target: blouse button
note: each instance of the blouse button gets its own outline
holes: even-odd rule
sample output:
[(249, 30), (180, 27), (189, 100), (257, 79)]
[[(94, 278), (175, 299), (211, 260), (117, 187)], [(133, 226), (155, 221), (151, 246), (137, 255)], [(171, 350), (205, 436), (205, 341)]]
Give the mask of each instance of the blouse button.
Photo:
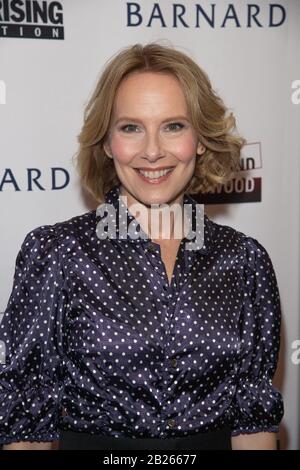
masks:
[(155, 253), (156, 251), (155, 247), (154, 246), (150, 244), (148, 247), (148, 251), (151, 253)]
[(170, 428), (171, 428), (175, 426), (175, 420), (173, 419), (169, 419), (167, 423)]
[(177, 360), (176, 359), (172, 359), (171, 362), (172, 366), (175, 367), (177, 366)]

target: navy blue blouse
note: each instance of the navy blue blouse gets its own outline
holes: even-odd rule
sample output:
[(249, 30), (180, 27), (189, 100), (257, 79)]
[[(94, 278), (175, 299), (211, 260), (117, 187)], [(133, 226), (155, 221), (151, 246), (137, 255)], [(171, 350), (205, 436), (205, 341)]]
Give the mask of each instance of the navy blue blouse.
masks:
[[(278, 358), (280, 338), (280, 298), (275, 274), (268, 252), (257, 240), (231, 227), (219, 224), (204, 216), (204, 245), (194, 250), (184, 249), (185, 238), (181, 241), (170, 286), (158, 244), (148, 239), (121, 238), (101, 240), (96, 233), (96, 225), (100, 216), (93, 210), (62, 222), (37, 227), (27, 234), (17, 255), (12, 291), (0, 327), (0, 344), (7, 360), (0, 365), (0, 443), (19, 441), (49, 441), (59, 439), (61, 429), (120, 437), (180, 437), (230, 426), (233, 435), (263, 431), (277, 432), (283, 413), (282, 395), (271, 385)], [(120, 186), (115, 186), (106, 195), (106, 202), (111, 203), (118, 209)], [(183, 201), (196, 207), (195, 199), (186, 194)], [(128, 224), (135, 218), (127, 209)]]

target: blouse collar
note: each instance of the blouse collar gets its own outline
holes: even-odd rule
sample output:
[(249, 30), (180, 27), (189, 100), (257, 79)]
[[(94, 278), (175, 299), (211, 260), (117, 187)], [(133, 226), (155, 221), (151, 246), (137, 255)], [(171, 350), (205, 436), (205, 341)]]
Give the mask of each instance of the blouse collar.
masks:
[[(138, 222), (128, 209), (126, 205), (120, 197), (121, 184), (119, 183), (110, 189), (105, 195), (105, 204), (113, 205), (115, 212), (116, 218), (113, 225), (115, 228), (113, 234), (113, 238), (120, 240), (125, 240), (134, 244), (141, 243), (148, 243), (152, 241), (143, 230)], [(211, 251), (213, 240), (214, 224), (204, 212), (204, 205), (199, 203), (190, 195), (186, 193), (184, 195), (184, 204), (190, 204), (192, 210), (186, 212), (190, 221), (190, 211), (192, 215), (192, 222), (190, 230), (184, 241), (187, 242), (186, 248), (190, 247), (189, 251), (196, 251), (202, 254), (207, 254)], [(103, 217), (98, 212), (99, 207), (103, 205), (101, 203), (96, 211), (96, 218), (98, 222)], [(122, 225), (119, 225), (119, 207), (123, 216), (120, 220)], [(130, 224), (130, 232), (128, 233), (127, 228)], [(196, 224), (198, 221), (198, 228), (196, 231)], [(195, 232), (198, 236), (195, 241)], [(104, 216), (108, 217), (106, 211)]]

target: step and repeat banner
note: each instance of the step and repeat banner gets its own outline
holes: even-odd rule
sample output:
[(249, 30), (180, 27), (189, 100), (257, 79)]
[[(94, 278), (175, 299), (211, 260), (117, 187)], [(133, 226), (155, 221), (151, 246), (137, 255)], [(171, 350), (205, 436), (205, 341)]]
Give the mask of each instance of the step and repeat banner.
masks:
[(205, 197), (206, 211), (213, 220), (233, 227), (258, 239), (268, 251), (274, 264), (281, 296), (283, 318), (280, 363), (276, 377), (276, 384), (282, 392), (285, 400), (285, 413), (280, 432), (281, 447), (285, 449), (299, 449), (299, 376), (300, 364), (299, 299), (299, 221), (300, 99), (300, 6), (299, 0), (255, 1), (249, 3), (243, 0), (210, 2), (206, 0), (152, 1), (99, 0), (27, 1), (1, 0), (0, 5), (0, 251), (1, 260), (0, 313), (5, 310), (12, 285), (15, 259), (21, 243), (28, 232), (39, 225), (55, 223), (95, 208), (96, 204), (81, 189), (72, 159), (77, 149), (77, 139), (83, 120), (83, 110), (107, 60), (125, 46), (155, 41), (174, 46), (192, 57), (208, 74), (215, 89), (235, 116), (238, 130), (247, 140), (241, 159), (241, 170), (237, 178), (218, 192)]

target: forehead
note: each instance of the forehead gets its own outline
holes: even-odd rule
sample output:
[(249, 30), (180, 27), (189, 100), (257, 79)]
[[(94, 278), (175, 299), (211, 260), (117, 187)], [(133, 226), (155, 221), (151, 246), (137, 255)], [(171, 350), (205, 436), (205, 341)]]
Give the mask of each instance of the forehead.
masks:
[(150, 72), (133, 72), (123, 79), (119, 86), (115, 98), (114, 105), (116, 113), (125, 107), (128, 108), (155, 107), (160, 109), (165, 108), (180, 108), (182, 111), (187, 109), (184, 93), (181, 85), (177, 78), (170, 73)]

